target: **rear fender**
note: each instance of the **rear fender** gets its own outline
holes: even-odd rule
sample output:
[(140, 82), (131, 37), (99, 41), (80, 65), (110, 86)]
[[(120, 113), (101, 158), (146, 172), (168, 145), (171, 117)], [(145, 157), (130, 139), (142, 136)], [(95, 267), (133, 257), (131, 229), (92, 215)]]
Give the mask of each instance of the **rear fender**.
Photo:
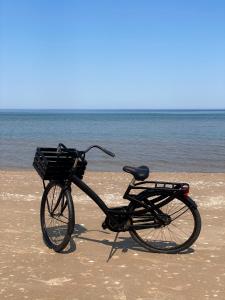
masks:
[(186, 195), (181, 195), (183, 196), (179, 198), (183, 198), (181, 199), (185, 200), (186, 204), (190, 207), (193, 208), (197, 208), (197, 205), (195, 201), (188, 196)]

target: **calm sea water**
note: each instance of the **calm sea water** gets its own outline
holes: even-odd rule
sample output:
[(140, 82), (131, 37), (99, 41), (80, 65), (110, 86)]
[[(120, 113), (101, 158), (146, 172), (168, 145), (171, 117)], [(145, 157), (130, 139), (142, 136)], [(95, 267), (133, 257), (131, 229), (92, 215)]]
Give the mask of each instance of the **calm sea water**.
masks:
[(137, 166), (143, 164), (148, 165), (153, 171), (165, 171), (169, 172), (180, 171), (203, 172), (225, 172), (225, 110), (218, 111), (0, 111), (0, 168), (31, 168), (35, 150), (37, 146), (55, 146), (60, 142), (79, 149), (84, 149), (91, 144), (99, 144), (116, 153), (116, 158), (108, 157), (97, 150), (90, 152), (88, 168), (92, 170), (120, 171), (123, 165), (127, 164)]

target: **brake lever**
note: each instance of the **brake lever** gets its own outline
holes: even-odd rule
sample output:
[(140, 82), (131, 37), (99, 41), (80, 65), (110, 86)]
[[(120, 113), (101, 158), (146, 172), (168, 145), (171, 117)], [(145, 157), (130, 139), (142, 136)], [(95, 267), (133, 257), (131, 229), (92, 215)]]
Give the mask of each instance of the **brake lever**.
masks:
[(67, 148), (64, 144), (60, 143), (59, 143), (57, 148), (57, 152), (60, 153), (61, 153), (63, 147), (64, 150), (67, 150)]

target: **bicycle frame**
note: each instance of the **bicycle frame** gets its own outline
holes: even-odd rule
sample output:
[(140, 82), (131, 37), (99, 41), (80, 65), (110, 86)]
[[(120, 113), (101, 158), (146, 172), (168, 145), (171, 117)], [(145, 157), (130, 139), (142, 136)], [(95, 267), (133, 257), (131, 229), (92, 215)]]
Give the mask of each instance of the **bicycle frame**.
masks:
[(73, 175), (71, 181), (77, 186), (93, 200), (105, 214), (105, 215), (109, 215), (109, 211), (110, 209), (108, 207), (100, 197), (84, 182), (78, 177), (75, 175)]
[[(140, 206), (146, 209), (146, 211), (151, 212), (152, 216), (157, 220), (163, 225), (165, 221), (163, 218), (163, 213), (160, 208), (165, 205), (172, 201), (175, 197), (179, 197), (180, 191), (171, 193), (159, 191), (151, 188), (142, 187), (140, 188), (145, 190), (136, 195), (129, 194), (131, 190), (136, 188), (135, 184), (133, 179), (127, 189), (123, 197), (123, 198)], [(124, 207), (113, 208), (109, 208), (101, 198), (84, 182), (80, 178), (73, 174), (71, 181), (77, 186), (93, 200), (99, 207), (103, 211), (106, 216), (110, 216), (113, 220), (113, 215), (129, 216), (131, 214), (127, 208), (125, 211)], [(145, 224), (141, 225), (137, 225), (133, 227), (141, 229), (149, 228), (154, 226), (150, 224)], [(153, 196), (159, 196), (150, 201), (147, 200), (147, 198)], [(146, 183), (148, 182), (141, 182), (136, 185)], [(114, 222), (117, 222), (116, 218)]]

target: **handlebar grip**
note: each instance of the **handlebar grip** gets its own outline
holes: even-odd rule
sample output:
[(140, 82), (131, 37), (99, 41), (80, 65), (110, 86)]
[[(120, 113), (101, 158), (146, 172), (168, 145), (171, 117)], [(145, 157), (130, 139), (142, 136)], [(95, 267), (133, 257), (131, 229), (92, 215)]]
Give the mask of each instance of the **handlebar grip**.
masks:
[(107, 154), (112, 157), (115, 157), (115, 154), (112, 152), (104, 148), (101, 149)]

